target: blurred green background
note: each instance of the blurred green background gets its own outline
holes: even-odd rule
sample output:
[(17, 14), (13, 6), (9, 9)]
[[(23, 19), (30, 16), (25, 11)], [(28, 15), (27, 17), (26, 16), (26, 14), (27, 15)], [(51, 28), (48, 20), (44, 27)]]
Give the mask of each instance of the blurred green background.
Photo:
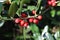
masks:
[(4, 2), (0, 2), (0, 14), (2, 10), (2, 3)]

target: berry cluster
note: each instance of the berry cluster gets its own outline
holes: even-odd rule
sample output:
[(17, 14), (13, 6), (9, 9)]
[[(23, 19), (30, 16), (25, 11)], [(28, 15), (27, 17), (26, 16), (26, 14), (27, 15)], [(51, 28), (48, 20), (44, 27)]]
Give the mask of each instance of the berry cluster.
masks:
[[(26, 27), (30, 24), (28, 23), (33, 23), (38, 24), (39, 21), (42, 20), (42, 15), (32, 16), (29, 17), (25, 12), (22, 12), (20, 17), (22, 17), (20, 19), (18, 18), (15, 19), (15, 23), (16, 23), (23, 27)], [(32, 14), (35, 15), (36, 15), (36, 11), (34, 10), (32, 10)], [(27, 21), (27, 19), (28, 19), (28, 20)]]
[(15, 23), (19, 24), (21, 27), (27, 27), (28, 26), (28, 22), (25, 22), (24, 20), (17, 18), (15, 19)]
[(34, 10), (30, 11), (30, 9), (28, 13), (27, 11), (22, 12), (20, 17), (25, 18), (29, 16), (30, 14), (30, 16), (34, 16), (36, 13), (36, 11)]
[(29, 22), (32, 23), (38, 24), (39, 21), (42, 20), (42, 15), (40, 15), (35, 18), (29, 18)]
[(56, 6), (56, 0), (48, 0), (48, 5), (52, 6)]

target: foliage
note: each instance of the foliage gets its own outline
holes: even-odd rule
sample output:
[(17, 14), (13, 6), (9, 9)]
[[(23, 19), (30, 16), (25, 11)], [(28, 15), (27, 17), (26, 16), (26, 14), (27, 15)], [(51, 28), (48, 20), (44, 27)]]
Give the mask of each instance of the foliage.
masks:
[[(60, 4), (55, 3), (55, 1), (53, 1), (53, 2), (51, 1), (50, 2), (52, 2), (51, 4), (50, 3), (45, 5), (45, 6), (43, 6), (44, 4), (42, 3), (42, 0), (38, 0), (36, 1), (37, 4), (36, 5), (30, 5), (29, 3), (33, 3), (31, 2), (32, 0), (14, 0), (14, 1), (13, 0), (10, 6), (8, 12), (9, 19), (8, 18), (7, 19), (5, 19), (3, 17), (0, 18), (4, 20), (12, 20), (15, 21), (15, 19), (19, 18), (19, 23), (16, 23), (20, 29), (22, 28), (22, 30), (19, 30), (19, 31), (22, 31), (22, 35), (20, 35), (16, 37), (17, 40), (20, 40), (22, 38), (23, 39), (26, 40), (27, 38), (33, 38), (34, 40), (40, 40), (38, 38), (40, 36), (40, 32), (39, 32), (41, 29), (39, 29), (38, 24), (40, 22), (43, 20), (45, 21), (44, 19), (46, 19), (46, 20), (52, 20), (53, 22), (52, 23), (54, 23), (55, 21), (56, 23), (60, 24), (60, 23), (56, 22), (56, 19), (55, 19), (56, 18), (56, 15), (60, 17), (60, 10), (58, 11), (56, 9), (54, 9), (55, 7), (60, 6)], [(28, 20), (29, 18), (33, 18), (33, 20), (36, 19), (35, 21), (30, 23)], [(30, 29), (30, 31), (32, 31), (33, 35), (28, 35), (27, 32), (30, 32), (28, 31)], [(51, 16), (51, 18), (48, 17), (49, 15), (46, 14), (46, 12), (48, 12), (48, 9), (50, 11), (50, 16)], [(37, 18), (40, 14), (42, 18), (42, 20), (40, 20)], [(19, 16), (17, 18), (14, 18), (15, 15)], [(22, 13), (23, 13), (23, 16), (26, 16), (27, 15), (27, 17), (22, 17)], [(25, 26), (21, 26), (22, 23), (24, 25), (25, 24)], [(34, 11), (34, 14), (32, 12), (33, 10), (36, 10)], [(36, 22), (38, 20), (37, 24), (35, 23), (34, 22)], [(28, 24), (27, 23), (25, 24), (25, 22), (28, 22)], [(28, 29), (28, 25), (29, 25), (29, 29)], [(55, 3), (55, 5), (52, 4)], [(42, 6), (41, 4), (43, 4)], [(24, 7), (26, 7), (25, 9)], [(26, 14), (24, 14), (25, 12)], [(47, 17), (45, 15), (47, 15)], [(48, 0), (47, 3), (48, 3)], [(45, 23), (48, 24), (48, 23)], [(28, 12), (28, 11), (30, 11)], [(32, 14), (30, 15), (30, 14)], [(31, 16), (31, 15), (33, 15)], [(42, 16), (42, 15), (44, 15)], [(47, 21), (47, 22), (49, 22)], [(35, 1), (35, 0), (34, 0)], [(57, 1), (56, 1), (57, 2)], [(57, 5), (56, 5), (57, 4)], [(24, 7), (23, 7), (24, 6)], [(48, 13), (49, 14), (49, 13)], [(11, 18), (12, 17), (12, 18)], [(59, 19), (59, 18), (58, 19)], [(23, 20), (23, 21), (22, 20)], [(18, 21), (17, 21), (18, 22)], [(60, 22), (60, 21), (59, 21)], [(25, 27), (26, 26), (26, 27)], [(41, 28), (41, 27), (40, 27)], [(28, 30), (27, 30), (28, 29)]]

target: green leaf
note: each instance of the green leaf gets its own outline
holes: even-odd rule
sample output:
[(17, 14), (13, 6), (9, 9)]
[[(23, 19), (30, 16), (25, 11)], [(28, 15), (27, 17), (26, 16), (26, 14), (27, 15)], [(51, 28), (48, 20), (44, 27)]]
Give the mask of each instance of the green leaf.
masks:
[(2, 2), (0, 2), (0, 13), (1, 15), (2, 7)]
[(54, 17), (55, 15), (55, 10), (53, 8), (51, 11), (51, 16)]
[(11, 4), (8, 12), (8, 16), (13, 17), (15, 16), (13, 15), (15, 15), (18, 8), (17, 4), (14, 0)]
[(20, 13), (20, 9), (18, 9), (16, 13), (19, 17), (20, 16), (19, 11)]
[(40, 35), (39, 30), (36, 24), (31, 24), (30, 26), (32, 33), (33, 31), (33, 36), (34, 40), (38, 40), (38, 38)]
[(37, 5), (36, 4), (37, 9), (35, 10), (38, 10), (40, 6), (42, 0), (38, 0)]
[(20, 4), (20, 8), (18, 9), (20, 9), (19, 13), (21, 14), (22, 8), (23, 5), (25, 0), (21, 0)]
[(39, 33), (39, 30), (36, 24), (31, 24), (30, 27), (33, 33)]
[(21, 11), (23, 12), (29, 10), (25, 8)]
[(60, 2), (56, 5), (59, 6), (60, 6)]
[(31, 10), (31, 11), (35, 9), (37, 9), (37, 7), (33, 6), (28, 6), (27, 10), (28, 9)]
[(57, 11), (57, 15), (60, 15), (60, 11)]
[(20, 1), (20, 0), (15, 0), (17, 4), (18, 6)]
[(25, 0), (24, 3), (30, 3), (31, 0)]

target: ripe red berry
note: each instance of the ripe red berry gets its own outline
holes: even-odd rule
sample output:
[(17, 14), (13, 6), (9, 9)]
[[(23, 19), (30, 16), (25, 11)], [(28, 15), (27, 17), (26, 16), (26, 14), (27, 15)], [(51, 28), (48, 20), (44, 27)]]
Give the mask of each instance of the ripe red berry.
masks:
[(56, 0), (51, 0), (51, 2), (56, 2)]
[(28, 26), (28, 22), (25, 22), (24, 25), (24, 27), (27, 27)]
[(18, 20), (21, 22), (22, 20), (23, 19)]
[(24, 18), (28, 16), (24, 13), (22, 13), (21, 16), (22, 17)]
[(33, 22), (34, 18), (30, 18), (29, 21), (31, 24)]
[(56, 6), (56, 0), (51, 0), (52, 4), (50, 5), (55, 6)]
[(32, 14), (36, 14), (36, 11), (34, 10), (32, 10)]
[(15, 23), (19, 23), (19, 19), (20, 20), (18, 17), (16, 20), (15, 18)]
[(36, 19), (35, 20), (34, 18), (33, 23), (38, 24), (39, 21)]
[(42, 20), (42, 15), (39, 15), (37, 18), (40, 20)]
[(56, 6), (56, 5), (55, 1), (53, 4), (52, 2), (52, 6)]
[(22, 20), (21, 19), (20, 26), (23, 26), (25, 22), (26, 21)]
[(53, 3), (50, 1), (48, 1), (48, 5), (51, 5)]

